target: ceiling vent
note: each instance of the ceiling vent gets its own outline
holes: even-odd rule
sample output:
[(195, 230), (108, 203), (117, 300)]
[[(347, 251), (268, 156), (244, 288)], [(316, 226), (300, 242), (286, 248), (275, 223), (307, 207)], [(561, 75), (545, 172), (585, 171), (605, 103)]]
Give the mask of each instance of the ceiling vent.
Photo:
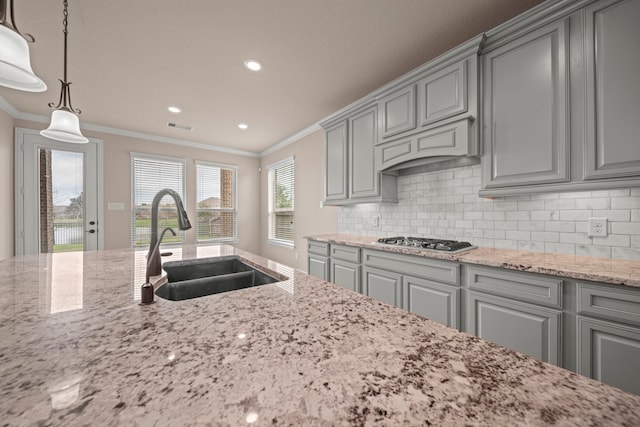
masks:
[(167, 126), (172, 128), (183, 129), (181, 130), (191, 131), (193, 130), (193, 126), (188, 126), (180, 125), (175, 123), (169, 122), (167, 122)]

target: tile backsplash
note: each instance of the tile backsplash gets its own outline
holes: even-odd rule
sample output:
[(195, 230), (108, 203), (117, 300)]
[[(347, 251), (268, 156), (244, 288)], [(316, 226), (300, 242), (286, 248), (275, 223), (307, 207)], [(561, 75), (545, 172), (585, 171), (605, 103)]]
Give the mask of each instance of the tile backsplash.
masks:
[[(399, 204), (367, 204), (341, 207), (338, 219), (338, 232), (382, 237), (396, 235), (443, 238), (468, 241), (478, 246), (517, 249), (541, 252), (551, 252), (611, 258), (640, 260), (640, 188), (562, 193), (548, 193), (506, 197), (493, 200), (481, 198), (477, 195), (480, 188), (480, 165), (402, 176), (398, 180)], [(608, 237), (589, 237), (587, 233), (589, 217), (608, 218)]]

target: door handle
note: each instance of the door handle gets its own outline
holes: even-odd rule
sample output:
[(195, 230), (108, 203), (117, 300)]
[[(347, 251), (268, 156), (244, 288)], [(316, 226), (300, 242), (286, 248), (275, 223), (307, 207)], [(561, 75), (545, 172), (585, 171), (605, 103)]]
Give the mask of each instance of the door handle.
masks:
[(92, 234), (96, 232), (96, 231), (95, 229), (91, 229), (85, 232), (90, 233)]

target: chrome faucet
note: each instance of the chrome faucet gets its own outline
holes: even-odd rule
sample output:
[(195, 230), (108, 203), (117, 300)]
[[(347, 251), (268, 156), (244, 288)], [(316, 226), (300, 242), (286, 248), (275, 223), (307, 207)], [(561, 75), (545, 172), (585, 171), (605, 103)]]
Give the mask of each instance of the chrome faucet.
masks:
[(163, 189), (156, 194), (152, 202), (151, 217), (151, 238), (149, 250), (147, 257), (146, 273), (145, 277), (146, 283), (142, 285), (142, 304), (148, 304), (154, 301), (153, 288), (148, 279), (152, 276), (160, 275), (162, 271), (162, 265), (161, 256), (159, 248), (162, 238), (167, 230), (176, 235), (172, 228), (165, 228), (162, 233), (160, 239), (158, 239), (158, 229), (157, 231), (159, 205), (162, 198), (166, 195), (170, 196), (175, 200), (178, 217), (178, 226), (179, 230), (187, 230), (192, 227), (185, 210), (181, 199), (176, 191), (169, 189)]

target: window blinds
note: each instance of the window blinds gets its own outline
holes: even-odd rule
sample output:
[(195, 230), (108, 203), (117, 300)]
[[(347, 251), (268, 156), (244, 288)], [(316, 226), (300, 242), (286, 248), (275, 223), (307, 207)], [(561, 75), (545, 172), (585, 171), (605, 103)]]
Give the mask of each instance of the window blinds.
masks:
[[(176, 191), (180, 196), (184, 204), (186, 204), (184, 197), (184, 163), (180, 160), (132, 154), (132, 191), (133, 197), (132, 204), (132, 246), (142, 246), (150, 244), (151, 230), (151, 207), (153, 199), (160, 190), (167, 188)], [(167, 227), (173, 228), (179, 234), (175, 237), (168, 233), (164, 237), (163, 242), (183, 242), (185, 232), (178, 232), (177, 212), (174, 200), (170, 196), (166, 196), (160, 201), (158, 221), (158, 230), (160, 231)]]
[(196, 163), (197, 179), (197, 219), (198, 241), (225, 240), (237, 240), (237, 222), (236, 171), (235, 167), (217, 165), (202, 163)]
[(295, 196), (294, 192), (295, 174), (294, 159), (291, 157), (269, 167), (269, 183), (270, 187), (269, 192), (270, 196), (269, 217), (269, 238), (284, 243), (294, 244), (294, 202)]

